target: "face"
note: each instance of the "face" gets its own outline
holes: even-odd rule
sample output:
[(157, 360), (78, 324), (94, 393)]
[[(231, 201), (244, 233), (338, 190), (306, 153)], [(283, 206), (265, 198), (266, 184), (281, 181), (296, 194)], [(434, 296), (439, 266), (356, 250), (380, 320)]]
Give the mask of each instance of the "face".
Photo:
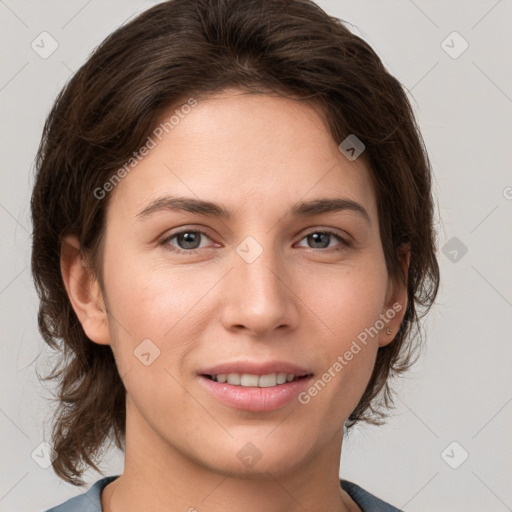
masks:
[[(341, 153), (314, 107), (283, 98), (227, 90), (197, 104), (154, 148), (122, 179), (110, 196), (103, 258), (104, 300), (108, 311), (103, 334), (89, 326), (87, 318), (81, 322), (93, 341), (110, 344), (127, 391), (127, 422), (149, 449), (158, 445), (158, 453), (178, 453), (214, 471), (256, 474), (285, 472), (301, 466), (342, 438), (343, 424), (357, 404), (370, 378), (378, 348), (393, 340), (386, 327), (396, 332), (401, 318), (396, 301), (404, 296), (388, 277), (379, 231), (376, 201), (368, 170), (360, 157), (352, 162)], [(179, 208), (176, 197), (214, 203), (225, 210), (225, 217), (213, 208)], [(322, 205), (319, 200), (337, 200)]]

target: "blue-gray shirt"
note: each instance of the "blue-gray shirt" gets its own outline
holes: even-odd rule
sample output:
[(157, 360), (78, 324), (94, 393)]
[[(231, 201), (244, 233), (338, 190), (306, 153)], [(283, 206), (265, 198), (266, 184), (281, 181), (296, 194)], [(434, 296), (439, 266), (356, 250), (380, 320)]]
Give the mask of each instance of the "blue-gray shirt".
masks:
[[(104, 487), (117, 478), (119, 475), (105, 477), (99, 480), (94, 484), (84, 493), (78, 496), (69, 499), (60, 505), (50, 509), (44, 512), (102, 512), (101, 501), (101, 493)], [(340, 480), (341, 486), (357, 504), (363, 512), (403, 512), (398, 509), (374, 496), (356, 484), (346, 480)]]

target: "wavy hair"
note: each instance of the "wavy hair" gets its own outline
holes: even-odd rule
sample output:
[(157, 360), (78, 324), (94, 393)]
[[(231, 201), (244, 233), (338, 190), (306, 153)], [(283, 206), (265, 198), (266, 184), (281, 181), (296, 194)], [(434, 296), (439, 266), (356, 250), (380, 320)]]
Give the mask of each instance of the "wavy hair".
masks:
[[(74, 485), (84, 485), (81, 476), (88, 465), (99, 471), (95, 463), (105, 442), (114, 439), (118, 448), (125, 450), (125, 390), (110, 347), (92, 342), (84, 332), (67, 296), (60, 269), (61, 238), (71, 234), (77, 236), (94, 272), (102, 284), (102, 246), (109, 196), (99, 200), (94, 193), (141, 147), (163, 114), (189, 96), (201, 99), (232, 85), (253, 94), (275, 93), (319, 106), (334, 140), (339, 143), (352, 133), (367, 146), (361, 157), (370, 171), (377, 199), (380, 232), (389, 276), (407, 280), (408, 303), (403, 321), (392, 343), (379, 348), (373, 372), (361, 399), (347, 421), (347, 429), (360, 421), (381, 424), (393, 402), (390, 378), (407, 370), (415, 362), (423, 338), (420, 320), (433, 303), (439, 286), (439, 269), (436, 257), (430, 161), (404, 87), (391, 75), (369, 45), (345, 26), (345, 22), (327, 14), (311, 0), (170, 0), (155, 5), (113, 32), (100, 44), (60, 92), (46, 120), (36, 159), (36, 176), (31, 201), (33, 227), (32, 272), (39, 299), (38, 326), (46, 343), (59, 354), (57, 363), (45, 380), (54, 378), (58, 386), (57, 407), (52, 430), (52, 445), (58, 457), (51, 464), (59, 477)], [(402, 275), (400, 248), (407, 243), (411, 254), (407, 277)]]

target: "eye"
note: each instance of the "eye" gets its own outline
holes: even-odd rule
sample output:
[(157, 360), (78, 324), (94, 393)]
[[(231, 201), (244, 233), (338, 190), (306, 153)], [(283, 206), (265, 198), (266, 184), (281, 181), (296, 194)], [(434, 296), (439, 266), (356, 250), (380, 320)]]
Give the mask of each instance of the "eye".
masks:
[(309, 247), (314, 250), (317, 249), (324, 249), (329, 248), (329, 242), (334, 238), (338, 240), (341, 244), (332, 250), (338, 251), (350, 246), (350, 243), (345, 239), (336, 233), (331, 231), (312, 231), (301, 240), (307, 239), (308, 243), (312, 243), (314, 247)]
[[(205, 232), (198, 230), (187, 229), (172, 234), (164, 238), (161, 243), (163, 245), (170, 246), (172, 251), (180, 253), (194, 253), (201, 249), (200, 243), (201, 236), (208, 238)], [(178, 247), (175, 246), (170, 242), (175, 239)]]
[[(167, 236), (161, 241), (161, 245), (167, 246), (172, 252), (193, 254), (206, 247), (201, 247), (201, 237), (209, 238), (205, 232), (200, 230), (186, 229), (171, 234)], [(339, 251), (351, 246), (351, 243), (336, 233), (331, 231), (317, 231), (311, 232), (302, 238), (302, 240), (307, 239), (308, 243), (312, 243), (313, 247), (308, 248), (315, 250), (329, 249), (333, 237), (341, 243), (330, 250)], [(177, 246), (171, 242), (175, 239)]]

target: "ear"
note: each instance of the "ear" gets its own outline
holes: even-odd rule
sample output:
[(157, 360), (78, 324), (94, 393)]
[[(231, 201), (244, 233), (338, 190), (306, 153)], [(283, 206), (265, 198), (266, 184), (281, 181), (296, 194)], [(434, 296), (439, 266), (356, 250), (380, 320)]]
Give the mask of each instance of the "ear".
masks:
[(403, 278), (399, 277), (396, 279), (389, 279), (386, 295), (386, 303), (381, 316), (385, 325), (379, 335), (379, 347), (385, 346), (393, 341), (402, 323), (407, 307), (408, 297), (407, 292), (408, 272), (410, 261), (410, 244), (403, 244), (399, 249), (399, 256), (401, 263)]
[(103, 296), (98, 282), (92, 271), (88, 266), (81, 251), (78, 239), (74, 236), (67, 236), (62, 241), (60, 257), (60, 263), (62, 276), (67, 293), (73, 308), (88, 338), (99, 344), (110, 344), (110, 336), (107, 313)]

